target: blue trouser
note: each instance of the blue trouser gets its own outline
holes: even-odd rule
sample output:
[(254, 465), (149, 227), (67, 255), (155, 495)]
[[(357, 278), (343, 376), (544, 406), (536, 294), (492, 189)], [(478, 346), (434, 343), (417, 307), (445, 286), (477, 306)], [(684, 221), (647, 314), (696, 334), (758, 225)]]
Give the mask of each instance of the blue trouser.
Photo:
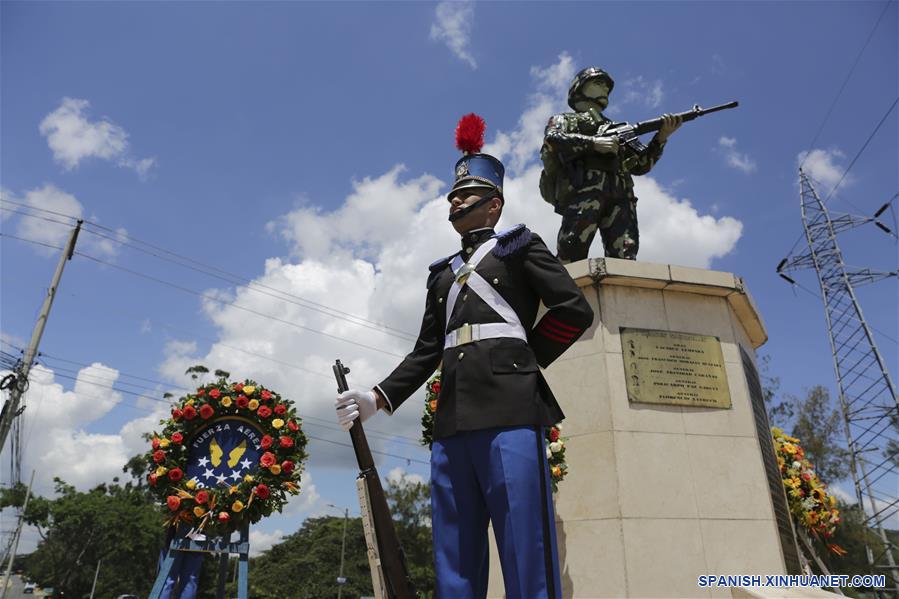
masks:
[(197, 590), (204, 552), (172, 550), (174, 554), (174, 561), (165, 582), (159, 599), (195, 599)]
[(437, 597), (443, 599), (481, 598), (486, 596), (489, 561), (487, 539), (488, 520), (492, 522), (500, 557), (507, 599), (561, 598), (556, 537), (548, 464), (546, 458), (542, 430), (538, 427), (514, 427), (465, 432), (434, 441), (431, 456), (431, 497)]

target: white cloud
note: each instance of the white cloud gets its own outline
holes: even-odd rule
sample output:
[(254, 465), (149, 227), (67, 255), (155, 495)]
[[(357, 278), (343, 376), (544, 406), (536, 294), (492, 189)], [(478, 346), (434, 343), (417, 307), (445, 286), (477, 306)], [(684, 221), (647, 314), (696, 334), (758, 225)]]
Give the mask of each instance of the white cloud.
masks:
[[(317, 207), (312, 198), (267, 226), (289, 243), (294, 262), (272, 257), (254, 283), (290, 293), (322, 305), (416, 335), (423, 307), (427, 266), (432, 260), (457, 250), (458, 237), (447, 222), (446, 183), (428, 174), (408, 175), (401, 164), (384, 173), (354, 182), (352, 192), (338, 208), (329, 212)], [(172, 348), (161, 370), (176, 381), (188, 366), (197, 363), (230, 371), (235, 378), (251, 377), (279, 390), (298, 404), (299, 412), (318, 424), (317, 418), (336, 426), (333, 410), (334, 384), (330, 368), (337, 357), (351, 368), (350, 386), (368, 387), (383, 379), (413, 345), (412, 339), (368, 328), (240, 287), (223, 295), (248, 309), (275, 316), (279, 321), (268, 320), (231, 306), (207, 300), (203, 309), (218, 329), (218, 342), (202, 352), (192, 345)], [(508, 201), (500, 227), (526, 222), (554, 249), (560, 219), (539, 196), (539, 150), (546, 121), (554, 111), (564, 110), (565, 93), (575, 69), (570, 55), (562, 54), (551, 66), (533, 68), (535, 87), (516, 130), (498, 133), (484, 149), (502, 157), (509, 165), (505, 186)], [(703, 267), (732, 250), (741, 232), (741, 224), (733, 218), (704, 215), (688, 200), (677, 198), (650, 177), (637, 177), (643, 260)], [(417, 440), (423, 396), (420, 392), (392, 417), (379, 413), (369, 428)], [(310, 469), (328, 465), (344, 469), (354, 464), (351, 449), (312, 441)], [(388, 442), (371, 437), (375, 447), (426, 461), (428, 451), (405, 444), (403, 440)], [(316, 433), (345, 443), (342, 432), (317, 429)], [(291, 355), (292, 370), (269, 360)], [(365, 348), (309, 331), (313, 329), (369, 347)], [(597, 239), (590, 255), (602, 255), (602, 245)], [(244, 354), (234, 348), (243, 348), (260, 356)]]
[(470, 0), (444, 1), (437, 4), (435, 12), (435, 21), (431, 24), (430, 35), (431, 39), (444, 42), (457, 57), (470, 65), (473, 69), (477, 69), (477, 64), (470, 51), (471, 32), (474, 14), (474, 2)]
[(280, 528), (275, 530), (270, 533), (264, 532), (256, 528), (251, 528), (249, 535), (250, 557), (256, 557), (268, 550), (275, 545), (281, 542), (285, 534)]
[(660, 106), (664, 97), (664, 93), (662, 81), (658, 79), (650, 81), (641, 76), (637, 76), (620, 82), (616, 82), (614, 89), (610, 95), (608, 113), (614, 115), (619, 114), (624, 106), (633, 105), (648, 109), (654, 109)]
[(746, 153), (742, 153), (737, 150), (737, 142), (736, 138), (721, 136), (718, 142), (718, 148), (723, 154), (727, 165), (742, 171), (747, 174), (754, 172), (757, 168), (756, 162)]
[(558, 56), (557, 62), (545, 68), (534, 66), (531, 70), (531, 74), (536, 84), (536, 91), (528, 99), (526, 108), (518, 121), (517, 128), (510, 132), (498, 131), (493, 142), (486, 144), (483, 151), (493, 155), (503, 161), (508, 173), (514, 176), (533, 163), (541, 147), (545, 128), (550, 117), (554, 114), (566, 111), (567, 88), (574, 75), (574, 65), (571, 56), (564, 52)]
[[(845, 159), (845, 154), (835, 147), (828, 150), (814, 149), (809, 152), (805, 151), (799, 153), (797, 157), (797, 163), (801, 165), (806, 174), (827, 189), (818, 191), (821, 196), (829, 194), (831, 189), (838, 183), (843, 175), (844, 168), (837, 164), (838, 159)], [(854, 178), (849, 175), (844, 178), (840, 184), (841, 189), (854, 183)]]
[(409, 473), (403, 468), (397, 467), (390, 470), (386, 478), (388, 482), (400, 482), (404, 478), (409, 482), (415, 484), (426, 484), (427, 482), (424, 477), (416, 473)]
[(115, 162), (119, 166), (134, 170), (143, 178), (156, 163), (155, 158), (136, 159), (129, 154), (130, 146), (127, 133), (122, 127), (107, 120), (90, 121), (86, 114), (89, 104), (88, 100), (64, 97), (58, 108), (46, 116), (39, 125), (39, 131), (46, 138), (55, 160), (67, 170), (75, 169), (83, 159), (98, 158)]
[[(74, 196), (61, 190), (52, 184), (45, 184), (44, 186), (28, 191), (20, 201), (30, 207), (64, 214), (76, 219), (83, 217), (83, 206)], [(17, 232), (18, 236), (55, 246), (64, 246), (74, 225), (67, 223), (63, 224), (38, 218), (15, 215), (18, 219)], [(34, 245), (36, 251), (45, 255), (57, 255), (59, 250)], [(48, 214), (47, 218), (65, 222), (64, 218)], [(22, 211), (44, 217), (44, 213), (27, 210)]]
[[(19, 220), (15, 231), (19, 237), (58, 247), (64, 247), (74, 226), (74, 222), (66, 222), (66, 216), (72, 219), (83, 219), (84, 208), (75, 196), (66, 192), (51, 184), (46, 184), (41, 187), (26, 192), (23, 198), (15, 198), (4, 195), (3, 199), (7, 199), (28, 206), (24, 208), (10, 204), (4, 205), (30, 215), (10, 213)], [(102, 232), (103, 236), (82, 233), (77, 240), (76, 249), (99, 258), (112, 258), (118, 254), (119, 243), (126, 240), (127, 230), (119, 227), (114, 233)], [(33, 248), (37, 253), (47, 256), (55, 256), (59, 254), (58, 249), (34, 244)]]

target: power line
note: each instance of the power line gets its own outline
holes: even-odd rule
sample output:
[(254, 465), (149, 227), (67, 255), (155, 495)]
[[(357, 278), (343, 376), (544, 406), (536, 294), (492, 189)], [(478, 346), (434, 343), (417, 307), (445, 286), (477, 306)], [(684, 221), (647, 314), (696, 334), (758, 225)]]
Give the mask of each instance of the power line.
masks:
[[(383, 349), (358, 342), (309, 327), (239, 305), (235, 302), (230, 302), (150, 275), (133, 270), (76, 250), (74, 254), (98, 263), (162, 285), (171, 287), (183, 292), (200, 297), (206, 300), (233, 307), (246, 312), (284, 324), (367, 349), (395, 357), (403, 358), (404, 356)], [(58, 249), (58, 247), (31, 239), (10, 235), (6, 233), (0, 233), (0, 237), (5, 237)]]
[(899, 101), (899, 97), (896, 97), (880, 121), (859, 150), (849, 165), (845, 170), (838, 182), (833, 187), (823, 202), (826, 206), (826, 203), (835, 192), (866, 148), (875, 135), (896, 106)]
[[(243, 285), (249, 290), (300, 306), (360, 326), (406, 340), (414, 340), (416, 335), (391, 326), (364, 318), (252, 280), (206, 264), (155, 245), (135, 238), (129, 235), (90, 221), (85, 221), (85, 232), (150, 255), (156, 258), (235, 285)], [(0, 209), (28, 217), (64, 225), (71, 224), (65, 222), (0, 206)], [(70, 219), (75, 217), (13, 201), (4, 198), (3, 202)], [(112, 232), (114, 236), (94, 231), (90, 227)], [(178, 259), (167, 258), (154, 252), (160, 252)], [(128, 243), (122, 239), (130, 240), (135, 243)], [(154, 251), (139, 246), (146, 246)]]
[[(114, 391), (165, 403), (166, 401), (122, 389), (87, 381), (82, 381), (88, 384), (106, 389), (110, 389)], [(382, 451), (370, 450), (374, 453), (403, 460), (425, 464), (429, 464), (429, 462), (407, 456), (400, 455)], [(352, 448), (352, 444), (346, 442), (342, 442), (326, 439), (312, 435), (305, 431), (303, 431), (307, 438), (313, 439)], [(314, 427), (327, 428), (315, 423), (307, 422), (306, 418), (300, 416), (303, 427)], [(134, 405), (125, 405), (136, 410), (152, 413), (155, 411)], [(62, 374), (55, 373), (56, 376), (71, 380), (79, 380), (77, 378)], [(85, 394), (85, 397), (96, 399), (103, 399), (99, 396)]]
[[(822, 203), (824, 206), (845, 178), (850, 170), (854, 165), (868, 145), (895, 107), (899, 100), (898, 96), (893, 102), (880, 121), (876, 126), (865, 142), (856, 154), (849, 165), (844, 171), (837, 184), (832, 187), (829, 193)], [(791, 255), (800, 241), (802, 240), (804, 233), (801, 232), (787, 254), (787, 257)], [(858, 212), (864, 212), (858, 208), (853, 206)]]
[(846, 87), (863, 54), (873, 37), (881, 21), (892, 3), (892, 0), (885, 4), (881, 13), (862, 47), (859, 51), (842, 84), (828, 110), (812, 141), (809, 145), (809, 149), (799, 168), (801, 169), (812, 150), (838, 101)]

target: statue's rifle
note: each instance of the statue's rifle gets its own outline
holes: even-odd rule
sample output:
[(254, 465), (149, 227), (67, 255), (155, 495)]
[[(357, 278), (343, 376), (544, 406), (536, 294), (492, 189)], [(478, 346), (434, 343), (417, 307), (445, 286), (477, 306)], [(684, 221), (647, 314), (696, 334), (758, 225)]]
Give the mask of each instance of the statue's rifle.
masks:
[[(414, 599), (418, 596), (408, 572), (403, 551), (398, 538), (383, 489), (363, 428), (361, 420), (357, 418), (352, 424), (349, 432), (360, 471), (358, 478), (360, 483), (364, 483), (372, 521), (379, 564), (387, 595), (391, 599)], [(349, 390), (346, 379), (349, 369), (338, 360), (332, 368), (336, 378), (339, 393)], [(364, 504), (361, 509), (367, 509)]]
[[(664, 122), (662, 117), (632, 124), (624, 122), (610, 123), (599, 136), (614, 136), (618, 138), (620, 143), (625, 143), (647, 133), (657, 131), (663, 126)], [(691, 110), (671, 115), (681, 118), (682, 122), (688, 122), (704, 115), (728, 109), (736, 108), (739, 104), (735, 101), (704, 109), (695, 104)], [(590, 112), (596, 123), (600, 123), (604, 120), (595, 108), (591, 108)]]

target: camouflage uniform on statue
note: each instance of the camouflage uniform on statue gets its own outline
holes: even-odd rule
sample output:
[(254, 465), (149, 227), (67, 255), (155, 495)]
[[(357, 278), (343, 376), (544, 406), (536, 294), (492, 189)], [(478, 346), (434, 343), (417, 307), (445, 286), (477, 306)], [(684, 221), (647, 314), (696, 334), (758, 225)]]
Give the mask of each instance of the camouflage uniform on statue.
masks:
[(613, 122), (600, 113), (608, 106), (608, 96), (615, 84), (610, 76), (600, 68), (590, 67), (579, 72), (569, 88), (568, 103), (576, 112), (552, 116), (547, 126), (541, 156), (544, 166), (540, 181), (541, 196), (563, 217), (557, 244), (557, 256), (564, 263), (585, 259), (598, 228), (601, 234), (606, 257), (636, 259), (639, 243), (633, 176), (647, 174), (661, 156), (667, 139), (682, 123), (678, 116), (663, 115), (664, 123), (647, 146), (635, 137), (621, 143), (615, 135), (603, 135)]

